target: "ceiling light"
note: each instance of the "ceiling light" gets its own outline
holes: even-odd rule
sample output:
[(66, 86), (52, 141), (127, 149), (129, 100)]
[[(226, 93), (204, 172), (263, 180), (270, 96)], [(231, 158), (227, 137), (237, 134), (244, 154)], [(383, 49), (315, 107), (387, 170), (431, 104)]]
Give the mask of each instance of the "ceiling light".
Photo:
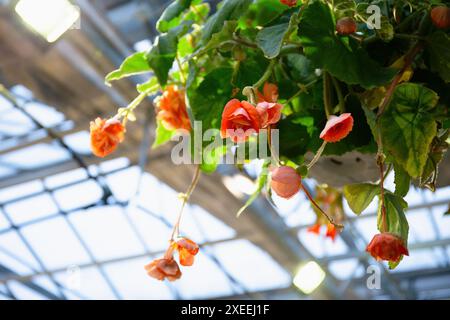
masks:
[(80, 9), (67, 0), (20, 0), (16, 5), (15, 10), (17, 13), (27, 25), (42, 36), (49, 42), (54, 42), (63, 34), (73, 26), (80, 18)]
[(310, 261), (299, 268), (293, 280), (294, 285), (304, 293), (309, 294), (316, 290), (324, 280), (326, 275), (322, 268), (314, 261)]

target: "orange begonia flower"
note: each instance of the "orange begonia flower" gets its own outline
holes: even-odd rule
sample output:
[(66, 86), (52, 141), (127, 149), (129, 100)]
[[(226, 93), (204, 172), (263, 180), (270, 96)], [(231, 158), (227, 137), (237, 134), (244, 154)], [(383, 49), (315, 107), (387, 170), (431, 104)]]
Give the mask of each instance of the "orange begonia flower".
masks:
[(157, 110), (157, 119), (161, 121), (164, 127), (168, 130), (184, 129), (190, 131), (191, 129), (191, 125), (187, 110), (185, 99), (185, 92), (176, 86), (168, 86), (160, 97), (156, 98), (155, 103)]
[(279, 94), (278, 93), (278, 88), (276, 84), (269, 83), (265, 83), (263, 89), (263, 93), (262, 93), (258, 91), (256, 93), (257, 97), (257, 101), (258, 103), (263, 102), (276, 103), (278, 99)]
[(352, 130), (354, 121), (352, 115), (349, 113), (344, 113), (338, 117), (336, 116), (331, 116), (328, 121), (324, 129), (320, 134), (320, 138), (328, 142), (337, 142), (345, 138)]
[(104, 157), (110, 154), (115, 151), (119, 143), (120, 143), (124, 140), (125, 132), (125, 128), (122, 123), (118, 120), (114, 119), (105, 120), (105, 119), (98, 118), (90, 123), (90, 135), (91, 147), (93, 154), (99, 157)]
[(226, 138), (230, 137), (234, 142), (245, 142), (252, 133), (257, 133), (261, 127), (261, 123), (259, 113), (253, 105), (246, 101), (240, 101), (236, 99), (231, 99), (226, 105), (222, 113), (221, 132), (221, 137)]

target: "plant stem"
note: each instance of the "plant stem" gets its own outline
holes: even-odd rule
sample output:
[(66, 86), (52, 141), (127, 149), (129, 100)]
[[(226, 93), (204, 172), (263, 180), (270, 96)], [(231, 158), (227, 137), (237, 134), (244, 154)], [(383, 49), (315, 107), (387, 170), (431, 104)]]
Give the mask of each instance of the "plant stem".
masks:
[(331, 76), (332, 81), (338, 97), (339, 104), (339, 108), (341, 113), (345, 113), (345, 100), (340, 86), (338, 82), (335, 77)]
[(178, 56), (178, 55), (177, 53), (176, 58), (177, 63), (180, 73), (180, 75), (183, 85), (184, 88), (186, 85), (186, 78), (184, 74), (183, 67), (182, 69), (182, 64)]
[(315, 156), (307, 166), (308, 170), (310, 170), (317, 162), (320, 158), (327, 144), (327, 141), (324, 141), (321, 146), (316, 153)]
[(264, 74), (263, 75), (253, 86), (254, 89), (258, 89), (260, 87), (268, 80), (272, 73), (272, 71), (276, 63), (276, 61), (275, 59), (271, 59), (269, 64)]
[(318, 80), (314, 80), (309, 83), (305, 85), (301, 84), (297, 85), (300, 87), (300, 90), (298, 91), (290, 98), (284, 103), (284, 106), (286, 106), (288, 105), (296, 98), (302, 93), (305, 92), (316, 83), (317, 83)]
[(381, 158), (377, 160), (380, 172), (380, 200), (381, 204), (382, 224), (382, 228), (381, 232), (387, 232), (386, 212), (385, 204), (384, 189), (384, 173), (383, 162)]
[(330, 78), (329, 74), (325, 71), (323, 71), (323, 96), (325, 111), (327, 119), (329, 118), (332, 113), (331, 99), (330, 88)]
[(340, 229), (343, 229), (344, 227), (343, 225), (335, 222), (333, 218), (323, 211), (321, 207), (317, 204), (305, 186), (301, 182), (301, 187), (312, 204), (326, 217), (328, 221), (336, 227)]
[(184, 210), (185, 207), (199, 180), (200, 176), (200, 167), (201, 166), (197, 165), (196, 166), (194, 174), (192, 181), (187, 190), (186, 193), (182, 194), (182, 204), (175, 223), (171, 237), (171, 240), (175, 240), (179, 235), (179, 228)]

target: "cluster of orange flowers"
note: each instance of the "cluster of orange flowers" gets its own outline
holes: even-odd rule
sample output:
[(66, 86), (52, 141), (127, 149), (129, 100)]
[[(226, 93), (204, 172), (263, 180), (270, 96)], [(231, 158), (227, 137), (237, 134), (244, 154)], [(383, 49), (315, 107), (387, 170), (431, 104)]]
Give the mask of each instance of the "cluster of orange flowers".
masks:
[(182, 266), (193, 266), (195, 255), (198, 253), (199, 249), (198, 245), (194, 242), (186, 238), (180, 238), (176, 240), (171, 240), (170, 244), (163, 258), (153, 260), (150, 264), (148, 264), (145, 268), (149, 276), (161, 281), (166, 279), (170, 281), (174, 281), (180, 278), (182, 274), (179, 266), (174, 257), (174, 252), (178, 250), (179, 262)]
[[(180, 89), (176, 86), (168, 86), (161, 96), (155, 99), (155, 104), (157, 115), (157, 119), (161, 121), (164, 127), (168, 130), (184, 129), (190, 131), (191, 127), (190, 121), (187, 110), (184, 90)], [(114, 117), (109, 119), (104, 119), (98, 118), (90, 123), (90, 135), (91, 147), (93, 154), (99, 157), (105, 157), (115, 151), (120, 143), (124, 141), (126, 129), (124, 121), (119, 121), (120, 115)]]

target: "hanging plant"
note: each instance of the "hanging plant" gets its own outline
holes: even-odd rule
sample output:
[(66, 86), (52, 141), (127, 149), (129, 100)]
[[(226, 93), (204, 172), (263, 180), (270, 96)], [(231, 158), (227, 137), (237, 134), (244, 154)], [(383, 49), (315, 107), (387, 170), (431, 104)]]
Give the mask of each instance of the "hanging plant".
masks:
[[(185, 136), (195, 136), (198, 121), (204, 130), (213, 129), (219, 133), (216, 139), (237, 145), (240, 150), (255, 144), (256, 137), (267, 136), (270, 156), (265, 159), (257, 190), (239, 212), (240, 215), (262, 191), (270, 198), (272, 191), (283, 198), (289, 199), (298, 192), (304, 192), (318, 215), (317, 222), (309, 231), (320, 234), (322, 226), (326, 226), (326, 236), (334, 239), (345, 223), (342, 205), (342, 194), (355, 214), (360, 215), (377, 196), (378, 202), (378, 228), (381, 233), (375, 236), (366, 249), (375, 259), (388, 261), (393, 269), (408, 252), (408, 223), (405, 213), (408, 205), (404, 199), (412, 181), (423, 188), (435, 189), (439, 164), (448, 148), (450, 120), (448, 113), (450, 101), (450, 55), (449, 4), (439, 1), (391, 0), (383, 1), (323, 0), (298, 1), (276, 0), (224, 0), (211, 15), (209, 5), (199, 0), (175, 0), (163, 13), (157, 24), (159, 35), (148, 52), (140, 52), (128, 57), (118, 69), (106, 76), (107, 83), (138, 74), (149, 74), (148, 81), (137, 86), (138, 97), (109, 120), (98, 119), (91, 124), (93, 152), (100, 157), (113, 152), (124, 137), (127, 120), (135, 120), (134, 110), (147, 96), (157, 96), (155, 100), (157, 129), (154, 148), (169, 141), (181, 129)], [(159, 279), (177, 280), (182, 274), (174, 256), (177, 251), (182, 266), (192, 266), (199, 247), (190, 240), (179, 235), (179, 228), (183, 209), (195, 187), (201, 171), (209, 173), (215, 170), (225, 151), (222, 143), (213, 149), (203, 141), (200, 148), (192, 148), (192, 159), (199, 153), (211, 161), (199, 163), (192, 183), (187, 192), (181, 196), (182, 206), (166, 254), (146, 267), (150, 276)], [(364, 182), (345, 186), (340, 190), (320, 185), (314, 198), (302, 182), (322, 156), (341, 156), (351, 152), (368, 155), (379, 173), (376, 181), (368, 181), (354, 172), (355, 180)], [(385, 178), (392, 169), (395, 174), (395, 190), (387, 190), (384, 185)], [(251, 152), (244, 152), (245, 160), (252, 160)], [(308, 154), (315, 154), (309, 162)]]

